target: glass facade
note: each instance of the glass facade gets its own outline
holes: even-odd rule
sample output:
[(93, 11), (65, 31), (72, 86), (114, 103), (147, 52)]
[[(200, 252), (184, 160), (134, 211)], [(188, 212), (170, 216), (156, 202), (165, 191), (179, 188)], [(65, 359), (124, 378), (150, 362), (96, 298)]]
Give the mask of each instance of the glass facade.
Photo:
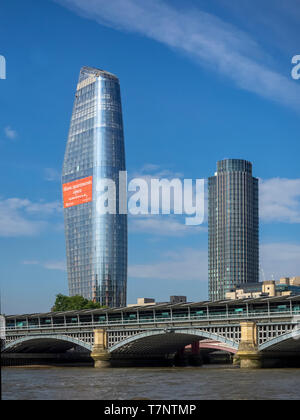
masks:
[(96, 203), (100, 193), (97, 189), (97, 183), (103, 178), (109, 178), (115, 182), (117, 192), (119, 184), (119, 171), (125, 171), (125, 157), (123, 127), (120, 88), (119, 81), (117, 77), (105, 71), (88, 67), (83, 67), (80, 72), (64, 160), (62, 177), (64, 200), (64, 213), (67, 263), (69, 290), (70, 296), (81, 295), (88, 299), (110, 307), (126, 306), (127, 276), (127, 215), (123, 214), (99, 214)]
[(209, 178), (209, 208), (208, 212), (209, 224), (209, 299), (213, 301), (225, 299), (225, 295), (235, 286), (247, 283), (255, 283), (259, 281), (259, 219), (258, 196), (258, 179), (252, 176), (252, 163), (243, 160), (230, 159), (218, 162), (217, 171), (214, 177)]

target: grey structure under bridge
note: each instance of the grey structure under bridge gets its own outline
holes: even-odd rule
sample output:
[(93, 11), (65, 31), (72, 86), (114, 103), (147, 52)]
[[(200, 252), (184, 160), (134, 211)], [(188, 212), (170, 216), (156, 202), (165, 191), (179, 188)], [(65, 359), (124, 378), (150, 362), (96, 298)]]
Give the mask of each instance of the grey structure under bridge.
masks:
[(96, 366), (105, 366), (116, 360), (154, 360), (170, 358), (188, 345), (198, 343), (205, 342), (205, 348), (219, 348), (235, 354), (235, 361), (240, 363), (241, 367), (260, 367), (262, 360), (276, 360), (286, 358), (299, 360), (300, 354), (300, 296), (263, 298), (228, 301), (170, 304), (161, 304), (111, 309), (89, 310), (5, 316), (5, 339), (2, 345), (2, 357), (15, 357), (27, 354), (61, 354), (74, 349), (91, 354)]

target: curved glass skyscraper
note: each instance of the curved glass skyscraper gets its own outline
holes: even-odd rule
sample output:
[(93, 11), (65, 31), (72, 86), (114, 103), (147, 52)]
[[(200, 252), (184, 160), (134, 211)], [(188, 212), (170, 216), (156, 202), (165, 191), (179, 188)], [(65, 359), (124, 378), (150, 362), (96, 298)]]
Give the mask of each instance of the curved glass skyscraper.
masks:
[[(64, 214), (69, 292), (71, 296), (78, 295), (110, 307), (126, 306), (127, 274), (127, 214), (100, 214), (97, 209), (97, 199), (101, 193), (97, 187), (102, 178), (114, 180), (118, 192), (119, 180), (119, 171), (125, 171), (125, 156), (120, 87), (118, 78), (112, 74), (102, 70), (88, 67), (83, 67), (80, 72), (76, 93), (63, 167), (62, 181), (63, 185)], [(119, 203), (116, 198), (117, 209)]]
[(236, 159), (226, 159), (217, 163), (217, 171), (214, 177), (209, 177), (209, 209), (208, 213), (209, 223), (209, 296), (212, 301), (224, 299), (226, 294), (235, 286), (247, 283), (255, 283), (259, 281), (259, 219), (258, 196), (258, 179), (252, 176), (252, 164), (248, 161)]

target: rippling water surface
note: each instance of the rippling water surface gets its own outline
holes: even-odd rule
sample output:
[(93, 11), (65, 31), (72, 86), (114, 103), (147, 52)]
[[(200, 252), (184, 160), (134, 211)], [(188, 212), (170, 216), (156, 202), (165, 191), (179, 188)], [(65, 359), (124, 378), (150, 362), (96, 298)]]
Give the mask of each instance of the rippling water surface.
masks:
[(196, 400), (211, 399), (300, 399), (300, 369), (259, 370), (245, 371), (230, 367), (216, 367), (211, 366), (195, 368), (118, 368), (97, 370), (92, 368), (67, 367), (23, 368), (2, 368), (2, 398), (8, 400), (24, 399), (29, 400), (48, 399), (55, 400), (96, 399), (101, 400), (110, 399), (117, 400), (143, 398), (154, 399), (192, 399)]

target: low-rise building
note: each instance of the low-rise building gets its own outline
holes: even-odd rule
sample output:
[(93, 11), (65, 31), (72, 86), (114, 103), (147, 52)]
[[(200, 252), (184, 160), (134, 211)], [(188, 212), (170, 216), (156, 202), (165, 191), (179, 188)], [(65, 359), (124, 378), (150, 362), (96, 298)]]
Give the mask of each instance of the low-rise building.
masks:
[(155, 303), (155, 299), (151, 298), (138, 298), (136, 304), (129, 304), (126, 306), (130, 307), (141, 306), (154, 305)]
[(185, 296), (171, 296), (170, 298), (170, 302), (171, 304), (186, 303), (187, 301), (187, 297)]
[(186, 303), (187, 301), (187, 297), (185, 296), (170, 296), (170, 298), (169, 302), (156, 302), (155, 299), (151, 298), (138, 298), (136, 304), (129, 304), (126, 306), (131, 307), (141, 306), (154, 305), (158, 305), (165, 304), (169, 303), (173, 305), (181, 303)]
[(294, 277), (288, 278), (290, 277), (285, 277), (280, 279), (279, 284), (283, 284), (291, 286), (300, 286), (300, 276), (296, 276), (298, 277)]
[(300, 295), (300, 277), (286, 277), (282, 278), (277, 282), (273, 280), (256, 283), (251, 283), (240, 285), (235, 286), (230, 292), (226, 293), (226, 299), (234, 300), (234, 299), (257, 298), (264, 296), (274, 297), (279, 296), (283, 296)]

